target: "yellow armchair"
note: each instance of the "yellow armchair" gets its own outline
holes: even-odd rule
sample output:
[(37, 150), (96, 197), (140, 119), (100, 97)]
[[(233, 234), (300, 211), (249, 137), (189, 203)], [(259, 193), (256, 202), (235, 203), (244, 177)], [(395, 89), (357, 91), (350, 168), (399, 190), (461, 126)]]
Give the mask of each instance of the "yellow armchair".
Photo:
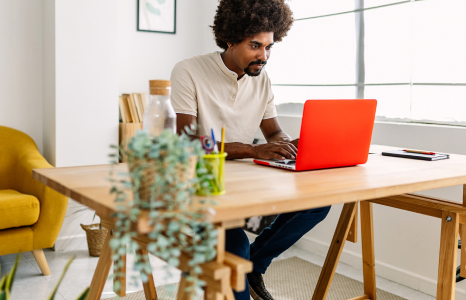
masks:
[(17, 130), (0, 125), (0, 255), (31, 251), (44, 275), (49, 275), (50, 272), (42, 249), (52, 247), (58, 235), (64, 219), (68, 202), (67, 197), (45, 186), (32, 178), (32, 170), (38, 168), (48, 168), (52, 167), (40, 154), (34, 141), (27, 135)]

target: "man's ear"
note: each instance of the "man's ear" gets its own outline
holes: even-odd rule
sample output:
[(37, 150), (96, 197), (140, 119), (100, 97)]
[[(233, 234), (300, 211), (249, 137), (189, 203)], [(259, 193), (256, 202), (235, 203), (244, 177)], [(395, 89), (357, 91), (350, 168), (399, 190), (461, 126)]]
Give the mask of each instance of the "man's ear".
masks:
[(234, 44), (230, 43), (228, 43), (227, 42), (228, 48), (233, 48)]

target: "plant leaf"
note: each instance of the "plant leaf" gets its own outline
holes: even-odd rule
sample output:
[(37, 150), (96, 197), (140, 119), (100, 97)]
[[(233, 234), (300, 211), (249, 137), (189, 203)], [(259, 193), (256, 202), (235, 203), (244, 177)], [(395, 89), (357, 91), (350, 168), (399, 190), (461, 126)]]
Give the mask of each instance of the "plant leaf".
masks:
[(3, 291), (4, 289), (4, 287), (6, 283), (7, 275), (5, 275), (0, 281), (0, 291)]
[(86, 300), (89, 294), (90, 289), (89, 287), (75, 300)]
[(10, 300), (9, 293), (8, 291), (1, 291), (0, 294), (0, 300)]
[(57, 292), (58, 288), (66, 273), (72, 261), (74, 260), (75, 256), (72, 256), (66, 265), (56, 285), (53, 290), (51, 295), (49, 296), (48, 300), (53, 300)]
[(4, 290), (8, 292), (11, 291), (13, 284), (16, 271), (19, 263), (20, 258), (20, 254), (19, 252), (16, 258), (15, 263), (6, 280)]

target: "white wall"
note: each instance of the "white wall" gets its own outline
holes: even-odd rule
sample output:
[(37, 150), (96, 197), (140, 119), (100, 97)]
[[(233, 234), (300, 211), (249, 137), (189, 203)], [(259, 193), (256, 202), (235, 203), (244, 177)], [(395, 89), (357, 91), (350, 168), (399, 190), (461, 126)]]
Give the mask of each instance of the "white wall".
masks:
[(73, 166), (109, 163), (110, 145), (118, 144), (118, 42), (118, 7), (114, 0), (55, 1), (55, 20), (56, 96), (55, 104), (56, 110), (56, 167)]
[(43, 28), (42, 32), (43, 44), (43, 72), (42, 76), (43, 94), (43, 123), (41, 128), (43, 133), (43, 155), (52, 165), (56, 165), (56, 117), (56, 107), (55, 103), (56, 99), (56, 82), (55, 41), (55, 0), (43, 0), (43, 9), (42, 13), (43, 17)]
[(0, 121), (0, 125), (14, 128), (24, 132), (33, 138), (41, 152), (42, 150), (42, 72), (43, 67), (42, 60), (42, 1), (16, 0), (14, 1), (0, 1)]
[[(76, 2), (55, 0), (44, 0), (44, 75), (43, 79), (44, 89), (44, 156), (56, 167), (104, 164), (109, 163), (110, 145), (118, 144), (118, 5), (112, 0), (93, 1), (89, 0)], [(92, 222), (93, 211), (85, 211), (74, 214), (82, 205), (70, 200), (65, 219), (56, 243), (56, 250), (72, 249), (78, 243), (85, 243), (85, 235), (79, 224), (88, 224)]]
[[(436, 296), (436, 291), (440, 238), (440, 219), (429, 217), (374, 204), (375, 255), (376, 259), (376, 274), (382, 277), (431, 295)], [(446, 126), (376, 122), (373, 133), (372, 144), (378, 144), (408, 148), (423, 149), (441, 152), (461, 154), (466, 155), (466, 128)], [(300, 240), (297, 245), (306, 250), (325, 256), (332, 238), (343, 205), (334, 205), (325, 220)], [(361, 246), (360, 241), (356, 244), (346, 242), (340, 261), (358, 268), (362, 268), (361, 253)], [(462, 202), (462, 185), (434, 190), (424, 191), (421, 193), (454, 201)], [(282, 128), (294, 138), (299, 137), (301, 118), (297, 117), (279, 117)], [(456, 299), (466, 299), (466, 282), (457, 283), (456, 294)]]
[(201, 18), (201, 32), (202, 44), (203, 48), (202, 49), (203, 53), (211, 53), (215, 51), (224, 51), (216, 45), (214, 37), (212, 30), (209, 26), (213, 25), (214, 18), (218, 4), (218, 0), (201, 0), (203, 5)]
[(169, 34), (137, 31), (137, 0), (119, 0), (118, 16), (119, 40), (118, 44), (119, 54), (119, 93), (148, 93), (149, 80), (156, 79), (170, 79), (171, 71), (176, 63), (184, 59), (203, 54), (202, 28), (204, 5), (205, 1), (177, 0), (176, 34)]

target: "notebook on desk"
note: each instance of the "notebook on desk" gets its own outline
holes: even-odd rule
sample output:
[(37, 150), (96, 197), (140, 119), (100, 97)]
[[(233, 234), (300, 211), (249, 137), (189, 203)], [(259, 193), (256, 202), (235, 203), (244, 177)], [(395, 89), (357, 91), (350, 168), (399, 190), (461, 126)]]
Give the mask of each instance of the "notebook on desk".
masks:
[(370, 144), (375, 117), (377, 101), (373, 99), (358, 99), (354, 100), (307, 100), (304, 105), (298, 150), (296, 160), (272, 160), (254, 159), (255, 163), (263, 165), (297, 171), (349, 166), (366, 163), (368, 158)]
[(431, 154), (410, 153), (406, 152), (403, 150), (396, 150), (394, 151), (390, 151), (382, 152), (383, 157), (384, 156), (390, 156), (397, 157), (414, 159), (432, 161), (447, 159), (449, 158), (449, 154), (444, 154), (438, 153), (430, 155)]

